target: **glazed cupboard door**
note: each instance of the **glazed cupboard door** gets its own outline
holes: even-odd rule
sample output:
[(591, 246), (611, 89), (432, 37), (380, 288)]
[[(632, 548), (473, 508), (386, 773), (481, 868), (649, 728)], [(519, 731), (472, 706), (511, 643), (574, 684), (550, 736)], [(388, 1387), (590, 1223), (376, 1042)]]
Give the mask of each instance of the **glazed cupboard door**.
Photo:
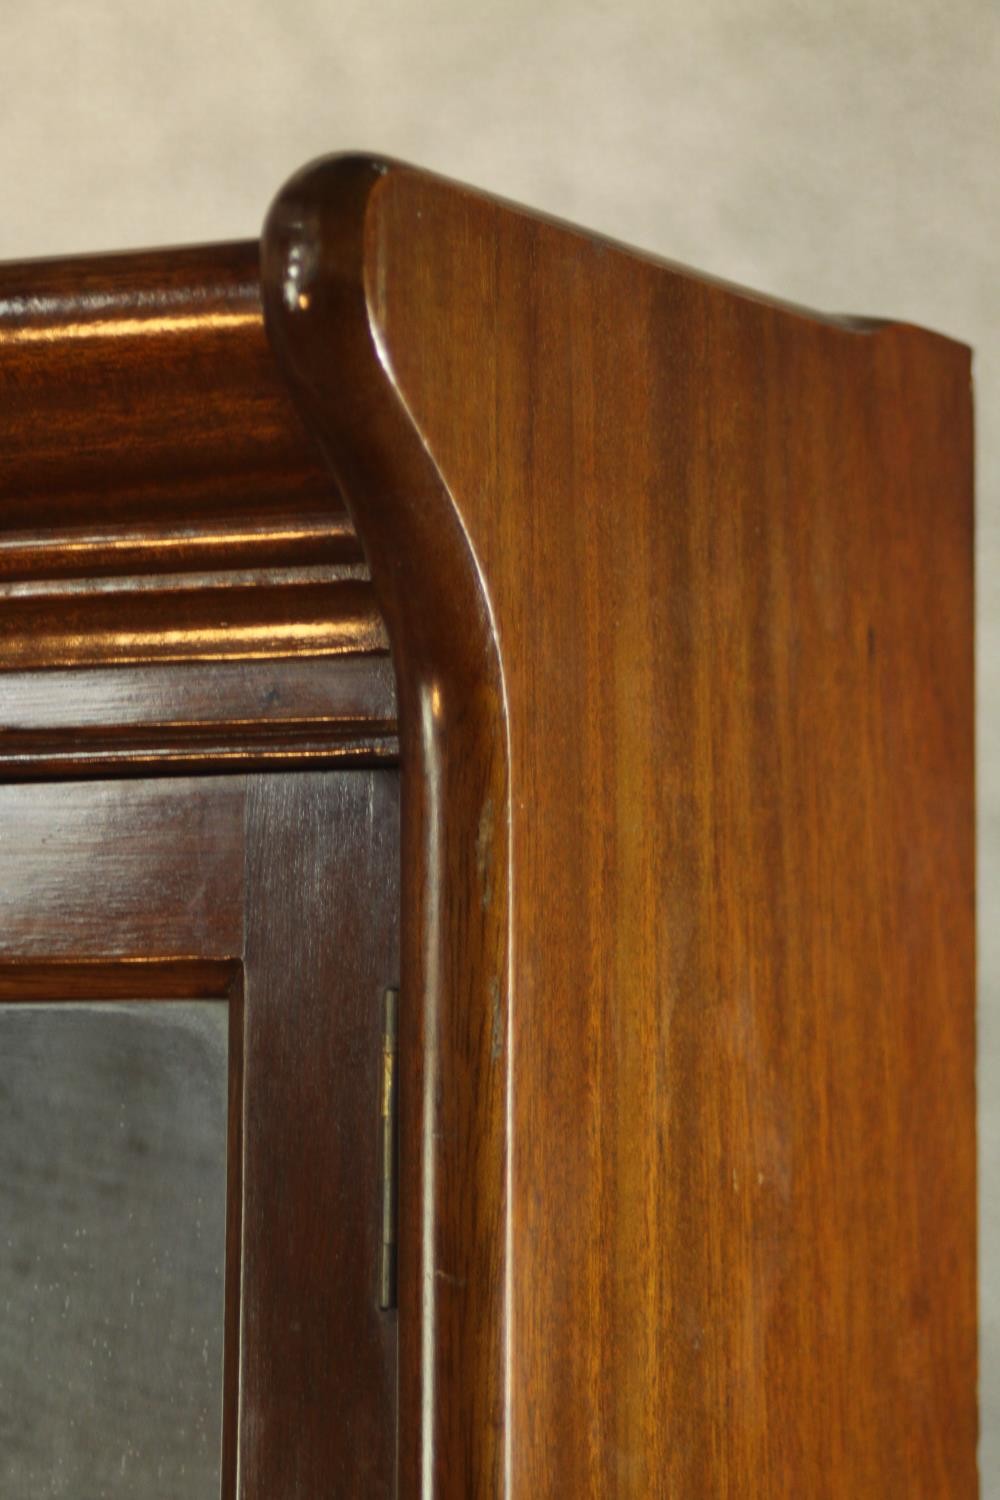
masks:
[(395, 1491), (396, 1314), (380, 1308), (380, 1112), (384, 992), (397, 978), (397, 776), (391, 769), (5, 785), (0, 796), (0, 1493), (13, 1496), (267, 1497), (391, 1496)]

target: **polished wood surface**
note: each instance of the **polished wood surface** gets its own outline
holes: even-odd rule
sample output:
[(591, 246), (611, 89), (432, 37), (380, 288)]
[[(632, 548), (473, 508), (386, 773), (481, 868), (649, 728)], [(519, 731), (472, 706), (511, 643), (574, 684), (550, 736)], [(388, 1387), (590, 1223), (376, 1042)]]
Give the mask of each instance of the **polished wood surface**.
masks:
[(398, 678), (403, 802), (400, 1210), (400, 1494), (409, 1497), (974, 1496), (976, 1489), (971, 423), (968, 350), (915, 328), (821, 320), (635, 255), (406, 168), (350, 157), (311, 167), (279, 196), (264, 233), (263, 278), (269, 334), (356, 521), (388, 628)]
[(0, 482), (0, 576), (7, 578), (121, 572), (208, 572), (218, 562), (265, 567), (358, 562), (358, 543), (288, 397), (265, 338), (258, 275), (258, 245), (250, 242), (123, 255), (0, 265), (0, 371), (4, 397), (0, 414), (4, 459)]
[(238, 777), (218, 782), (179, 779), (175, 782), (0, 787), (0, 954), (9, 959), (227, 958), (240, 955), (244, 920), (241, 877), (244, 845), (244, 785)]
[(247, 817), (243, 1167), (243, 1239), (239, 1394), (241, 1497), (390, 1497), (395, 1491), (396, 1319), (376, 1304), (379, 1241), (378, 1142), (382, 993), (398, 976), (398, 894), (397, 785), (393, 772), (257, 777), (249, 782)]
[(364, 570), (353, 566), (275, 578), (260, 575), (214, 574), (206, 579), (158, 577), (151, 588), (109, 588), (103, 578), (65, 587), (19, 584), (0, 592), (0, 614), (5, 630), (0, 669), (25, 670), (49, 667), (128, 665), (160, 661), (272, 659), (294, 655), (364, 655), (385, 653), (383, 629)]
[(358, 541), (285, 389), (264, 333), (256, 243), (0, 267), (0, 670), (192, 660), (385, 653), (386, 645)]
[(398, 978), (397, 776), (385, 770), (0, 786), (0, 1002), (228, 997), (230, 1005), (230, 1098), (226, 1339), (223, 1450), (224, 1500), (252, 1500), (277, 1494), (388, 1497), (395, 1493), (395, 1316), (377, 1309), (376, 1286), (380, 1232), (377, 1156), (383, 989)]
[(179, 773), (278, 766), (291, 770), (316, 765), (394, 763), (398, 756), (394, 678), (387, 655), (365, 653), (336, 659), (304, 657), (232, 662), (193, 660), (179, 665), (107, 666), (87, 671), (50, 669), (43, 672), (10, 672), (0, 676), (0, 773), (7, 779)]
[(392, 762), (396, 757), (394, 686), (385, 634), (358, 542), (337, 493), (294, 407), (265, 335), (256, 245), (252, 243), (0, 267), (0, 774), (6, 777), (81, 776)]

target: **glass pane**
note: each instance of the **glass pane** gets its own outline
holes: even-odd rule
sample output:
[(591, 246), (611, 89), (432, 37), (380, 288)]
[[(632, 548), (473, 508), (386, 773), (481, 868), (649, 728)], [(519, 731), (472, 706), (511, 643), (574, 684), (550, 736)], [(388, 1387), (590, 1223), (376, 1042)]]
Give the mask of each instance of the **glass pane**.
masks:
[(0, 1005), (0, 1495), (35, 1500), (147, 1500), (219, 1500), (220, 1482), (227, 1120), (227, 1004), (220, 1002)]

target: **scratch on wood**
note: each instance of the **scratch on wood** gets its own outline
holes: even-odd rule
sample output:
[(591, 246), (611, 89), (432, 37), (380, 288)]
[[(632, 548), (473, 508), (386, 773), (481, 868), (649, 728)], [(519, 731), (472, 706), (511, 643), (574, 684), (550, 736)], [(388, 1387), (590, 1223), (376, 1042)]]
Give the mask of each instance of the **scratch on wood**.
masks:
[(493, 842), (494, 834), (494, 803), (492, 797), (488, 797), (483, 807), (479, 822), (476, 843), (476, 868), (480, 886), (482, 910), (487, 911), (491, 903), (492, 893)]
[(500, 980), (495, 976), (491, 981), (490, 987), (491, 1007), (491, 1057), (496, 1062), (501, 1056), (503, 1051), (504, 1037), (504, 1026)]

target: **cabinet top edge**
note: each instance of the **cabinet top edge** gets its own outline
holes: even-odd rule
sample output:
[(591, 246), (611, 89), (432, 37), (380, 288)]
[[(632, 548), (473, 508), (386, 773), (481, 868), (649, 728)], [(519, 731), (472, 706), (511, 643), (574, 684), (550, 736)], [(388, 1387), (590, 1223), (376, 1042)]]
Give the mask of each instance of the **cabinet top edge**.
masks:
[[(158, 311), (186, 308), (200, 317), (191, 319), (191, 332), (204, 332), (204, 324), (225, 309), (258, 336), (263, 328), (260, 287), (260, 239), (239, 239), (0, 261), (0, 351), (16, 329), (44, 318), (51, 338), (72, 337), (82, 317), (134, 321), (137, 307), (152, 320)], [(516, 220), (527, 220), (554, 228), (574, 239), (626, 255), (632, 260), (686, 281), (717, 289), (741, 300), (849, 334), (869, 335), (892, 329), (914, 331), (971, 353), (968, 345), (946, 333), (894, 317), (832, 313), (777, 296), (695, 268), (657, 252), (484, 189), (375, 152), (350, 151), (319, 158), (300, 169), (296, 179), (312, 172), (319, 165), (368, 165), (381, 176), (405, 175), (495, 205)]]

